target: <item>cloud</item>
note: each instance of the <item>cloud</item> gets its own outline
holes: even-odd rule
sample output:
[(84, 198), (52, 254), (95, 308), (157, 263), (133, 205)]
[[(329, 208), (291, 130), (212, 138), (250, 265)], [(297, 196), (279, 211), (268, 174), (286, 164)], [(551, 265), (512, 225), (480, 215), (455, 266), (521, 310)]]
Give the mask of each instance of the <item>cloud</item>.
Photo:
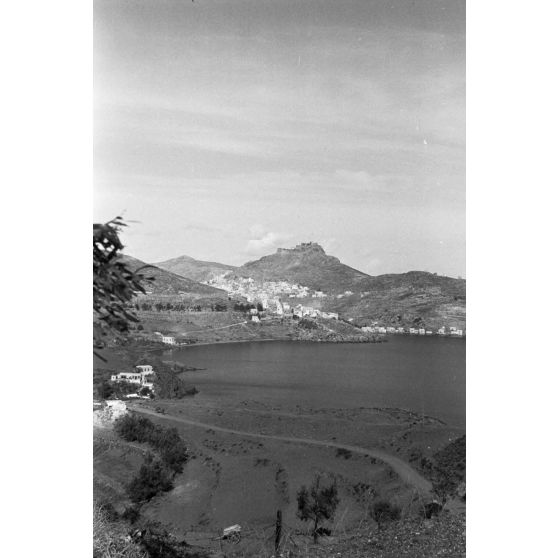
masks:
[(292, 235), (290, 235), (268, 231), (260, 224), (250, 227), (250, 238), (244, 250), (244, 252), (250, 255), (264, 255), (274, 250), (292, 238)]

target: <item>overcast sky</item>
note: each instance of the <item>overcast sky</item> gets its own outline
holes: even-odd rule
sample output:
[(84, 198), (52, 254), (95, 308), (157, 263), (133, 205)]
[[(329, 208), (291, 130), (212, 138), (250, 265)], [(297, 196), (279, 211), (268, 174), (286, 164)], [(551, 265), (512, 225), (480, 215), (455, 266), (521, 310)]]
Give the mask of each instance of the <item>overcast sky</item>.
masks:
[(183, 255), (237, 265), (302, 241), (314, 240), (345, 263), (371, 274), (425, 270), (453, 276), (465, 276), (465, 2), (458, 0), (383, 1), (367, 0), (208, 0), (145, 1), (95, 0), (94, 219), (103, 222), (119, 214), (133, 222), (123, 236), (127, 252), (149, 263)]

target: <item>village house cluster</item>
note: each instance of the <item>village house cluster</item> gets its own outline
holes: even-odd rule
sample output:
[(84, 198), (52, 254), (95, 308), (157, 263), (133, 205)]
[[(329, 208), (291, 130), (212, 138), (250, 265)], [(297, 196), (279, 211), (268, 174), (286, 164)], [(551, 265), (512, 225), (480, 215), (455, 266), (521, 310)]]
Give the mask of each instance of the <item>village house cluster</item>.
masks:
[[(134, 372), (121, 372), (117, 374), (111, 375), (111, 381), (117, 383), (121, 383), (121, 382), (138, 385), (138, 391), (145, 388), (153, 392), (154, 386), (153, 378), (154, 372), (152, 365), (139, 365), (135, 367)], [(141, 396), (137, 394), (130, 394), (126, 397), (149, 397), (149, 395)]]
[(437, 335), (441, 336), (462, 337), (464, 336), (464, 331), (453, 326), (448, 328), (448, 329), (444, 326), (434, 331), (429, 329), (421, 328), (388, 327), (382, 326), (375, 325), (371, 326), (360, 327), (362, 331), (371, 333), (390, 334), (405, 334), (425, 336)]
[(245, 298), (249, 302), (260, 302), (263, 306), (265, 310), (274, 303), (285, 298), (325, 298), (327, 294), (319, 290), (313, 290), (308, 287), (285, 281), (258, 281), (251, 278), (236, 277), (230, 272), (220, 275), (214, 275), (206, 284), (225, 290), (231, 296), (240, 296)]

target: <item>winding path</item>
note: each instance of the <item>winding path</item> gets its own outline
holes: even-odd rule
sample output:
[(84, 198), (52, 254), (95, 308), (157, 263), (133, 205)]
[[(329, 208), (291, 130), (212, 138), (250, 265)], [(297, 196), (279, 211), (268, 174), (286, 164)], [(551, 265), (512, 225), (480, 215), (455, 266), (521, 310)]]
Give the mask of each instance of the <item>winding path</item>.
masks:
[(129, 408), (139, 413), (150, 415), (167, 420), (183, 423), (189, 425), (240, 436), (274, 440), (291, 443), (311, 445), (324, 447), (344, 449), (359, 454), (373, 457), (389, 465), (399, 476), (404, 482), (414, 487), (423, 496), (432, 496), (432, 484), (405, 461), (389, 453), (379, 449), (369, 449), (356, 446), (341, 444), (334, 442), (302, 438), (254, 433), (227, 428), (204, 423), (181, 417), (163, 415), (154, 411), (131, 404)]

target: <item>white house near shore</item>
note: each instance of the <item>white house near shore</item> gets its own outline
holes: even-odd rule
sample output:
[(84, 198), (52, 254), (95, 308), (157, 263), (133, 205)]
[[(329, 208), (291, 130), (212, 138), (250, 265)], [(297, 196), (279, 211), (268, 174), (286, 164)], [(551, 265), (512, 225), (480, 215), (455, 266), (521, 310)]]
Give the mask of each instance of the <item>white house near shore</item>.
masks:
[(133, 372), (121, 372), (111, 376), (111, 381), (116, 382), (123, 382), (136, 384), (142, 387), (146, 387), (152, 389), (154, 385), (153, 382), (147, 379), (154, 374), (153, 367), (150, 365), (140, 365), (135, 367), (137, 371)]

